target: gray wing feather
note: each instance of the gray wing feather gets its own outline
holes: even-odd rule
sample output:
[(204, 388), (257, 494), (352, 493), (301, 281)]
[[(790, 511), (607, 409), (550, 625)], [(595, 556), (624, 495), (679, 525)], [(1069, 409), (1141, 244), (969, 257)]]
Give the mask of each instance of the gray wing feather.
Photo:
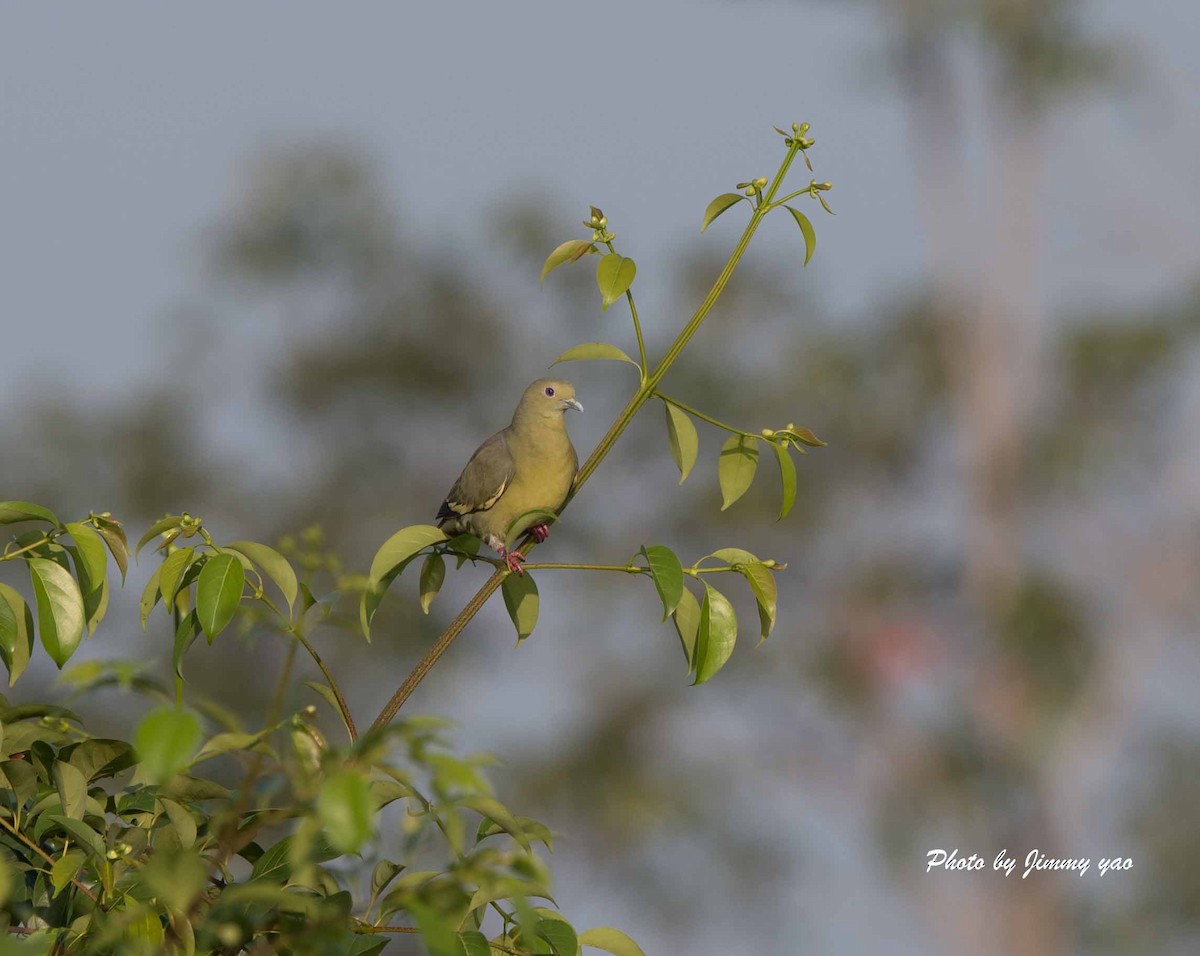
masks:
[(441, 522), (489, 509), (495, 505), (507, 488), (515, 474), (515, 465), (508, 447), (505, 431), (501, 430), (489, 438), (475, 451), (439, 509), (437, 520)]

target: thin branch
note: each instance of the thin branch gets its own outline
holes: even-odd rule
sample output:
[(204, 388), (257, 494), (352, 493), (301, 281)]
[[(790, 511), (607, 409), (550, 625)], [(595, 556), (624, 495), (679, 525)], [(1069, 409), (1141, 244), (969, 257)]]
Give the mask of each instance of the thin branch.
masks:
[(11, 552), (6, 549), (0, 556), (0, 561), (5, 561), (10, 560), (35, 549), (54, 540), (55, 535), (51, 533), (45, 535), (40, 539)]
[[(38, 854), (53, 867), (57, 861), (52, 856), (31, 840), (4, 817), (0, 815), (0, 824), (21, 842)], [(94, 902), (98, 903), (98, 899), (91, 890), (77, 879), (73, 878), (69, 881)]]
[(294, 629), (290, 631), (309, 654), (328, 682), (340, 712), (345, 722), (352, 742), (358, 740), (358, 732), (348, 705), (334, 677), (316, 650), (299, 631)]
[(648, 573), (649, 568), (633, 565), (580, 564), (576, 563), (534, 563), (522, 565), (525, 570), (547, 570), (552, 569), (621, 572), (632, 574), (641, 574)]
[(355, 933), (362, 935), (405, 934), (416, 934), (421, 931), (416, 927), (398, 926), (393, 926), (385, 925), (381, 926), (364, 923), (359, 923), (354, 930)]
[[(715, 304), (732, 275), (800, 150), (798, 140), (794, 140), (769, 187), (762, 203), (757, 206), (721, 272), (703, 300), (653, 372), (642, 383), (577, 474), (565, 508), (599, 466), (641, 408), (654, 394), (663, 377), (689, 343)], [(490, 597), (501, 585), (508, 571), (498, 569), (482, 586), (413, 669), (382, 709), (372, 725), (372, 730), (386, 726), (441, 656)], [(526, 556), (538, 542), (527, 534), (521, 545)]]
[[(288, 623), (284, 629), (286, 633), (291, 634), (304, 648), (326, 679), (333, 694), (342, 717), (346, 724), (352, 743), (358, 739), (358, 733), (351, 712), (336, 680), (317, 651), (303, 635), (296, 625)], [(256, 597), (272, 610), (281, 621), (287, 622), (288, 618), (278, 609), (270, 598), (259, 588)]]
[[(625, 296), (628, 304), (639, 349), (640, 363), (639, 369), (640, 373), (640, 380), (644, 382), (648, 372), (648, 364), (643, 335), (635, 303), (631, 289), (626, 289)], [(611, 253), (616, 253), (613, 242), (609, 239), (606, 244)]]
[(714, 426), (737, 435), (754, 439), (762, 439), (761, 435), (742, 430), (719, 421), (698, 410), (659, 391), (655, 391), (654, 395), (661, 400), (682, 410), (693, 416)]

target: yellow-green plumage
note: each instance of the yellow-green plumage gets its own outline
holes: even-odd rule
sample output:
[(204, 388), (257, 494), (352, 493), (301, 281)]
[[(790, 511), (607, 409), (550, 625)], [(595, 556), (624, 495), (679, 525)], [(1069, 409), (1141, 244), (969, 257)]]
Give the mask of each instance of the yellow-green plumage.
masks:
[(513, 522), (525, 513), (537, 509), (557, 511), (565, 501), (577, 471), (578, 460), (565, 426), (564, 415), (569, 408), (582, 410), (571, 384), (555, 379), (541, 379), (526, 387), (509, 426), (487, 439), (473, 455), (439, 509), (437, 522), (450, 534), (468, 533), (476, 535), (499, 553), (506, 556), (505, 535), (514, 540), (519, 534), (544, 522), (544, 517), (526, 516), (514, 527)]

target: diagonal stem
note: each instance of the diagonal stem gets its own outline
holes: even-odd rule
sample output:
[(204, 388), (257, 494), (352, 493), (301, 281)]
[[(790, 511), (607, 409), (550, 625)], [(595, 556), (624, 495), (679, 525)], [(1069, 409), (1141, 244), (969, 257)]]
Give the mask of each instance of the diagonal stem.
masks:
[[(798, 137), (789, 148), (763, 200), (756, 208), (721, 272), (706, 296), (654, 370), (642, 383), (579, 471), (564, 509), (596, 470), (641, 408), (653, 395), (659, 383), (688, 344), (721, 295), (773, 200), (800, 148)], [(382, 709), (372, 725), (372, 730), (386, 726), (445, 651), (503, 582), (509, 572), (498, 569), (481, 587), (417, 664)], [(537, 543), (528, 536), (521, 547), (526, 556)]]

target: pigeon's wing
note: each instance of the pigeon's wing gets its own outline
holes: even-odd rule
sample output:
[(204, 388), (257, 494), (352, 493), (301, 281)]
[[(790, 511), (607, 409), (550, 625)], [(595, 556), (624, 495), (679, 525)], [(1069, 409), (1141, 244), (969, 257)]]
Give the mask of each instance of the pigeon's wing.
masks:
[(490, 509), (498, 502), (509, 486), (515, 474), (515, 463), (510, 452), (504, 430), (493, 435), (478, 448), (447, 495), (437, 514), (439, 523)]

